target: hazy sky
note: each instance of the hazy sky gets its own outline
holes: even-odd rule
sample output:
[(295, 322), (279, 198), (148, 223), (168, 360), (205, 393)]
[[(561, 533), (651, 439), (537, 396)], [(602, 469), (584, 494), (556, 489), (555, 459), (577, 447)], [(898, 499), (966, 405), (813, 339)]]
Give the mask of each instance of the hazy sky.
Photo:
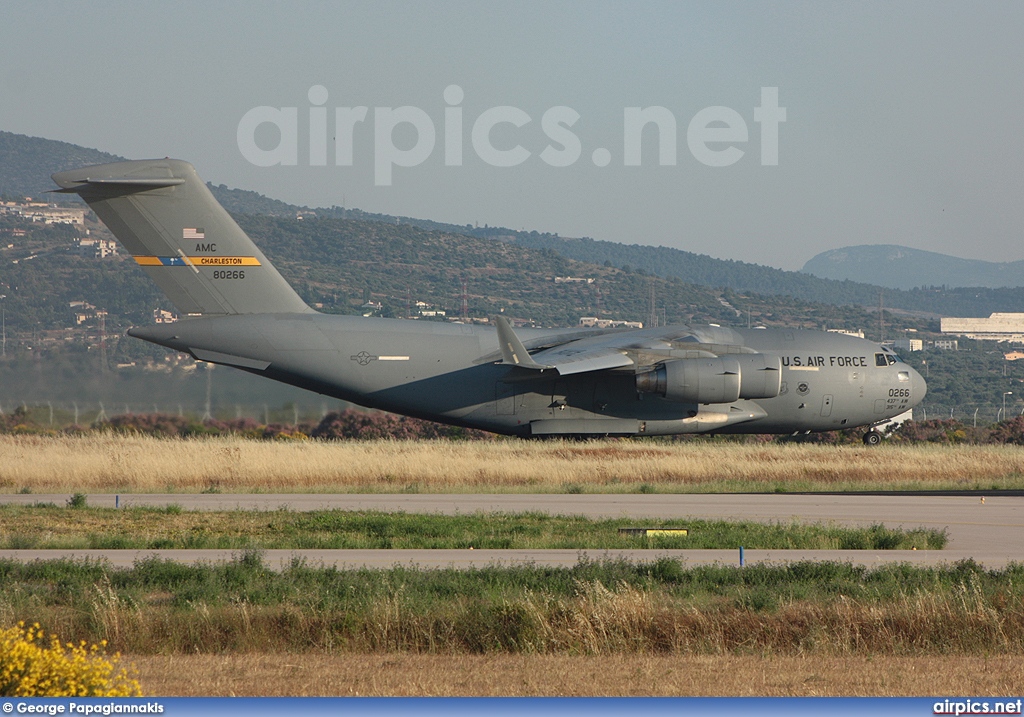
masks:
[[(1024, 259), (1024, 91), (1024, 3), (810, 3), (380, 2), (362, 3), (254, 3), (0, 2), (0, 129), (76, 143), (133, 158), (172, 156), (192, 161), (205, 179), (308, 205), (338, 205), (457, 223), (484, 223), (623, 242), (666, 246), (796, 270), (819, 251), (848, 245), (893, 243), (965, 257), (1000, 261)], [(296, 108), (296, 165), (255, 166), (239, 147), (239, 125), (257, 107)], [(639, 166), (626, 166), (625, 111), (653, 106), (675, 121), (675, 164), (660, 165), (658, 126), (645, 127)], [(754, 121), (764, 88), (776, 87), (786, 119), (777, 125), (778, 165), (762, 164), (762, 133), (769, 125)], [(336, 108), (368, 107), (365, 119), (352, 125), (352, 166), (336, 164)], [(249, 136), (273, 160), (279, 130), (263, 122)], [(310, 139), (311, 100), (326, 108), (325, 147)], [(398, 107), (410, 107), (436, 131), (433, 147), (404, 118)], [(689, 146), (723, 125), (697, 113), (713, 106), (712, 119), (727, 118), (732, 139)], [(462, 89), (448, 95), (463, 124), (461, 136), (446, 118), (446, 87)], [(381, 185), (381, 160), (397, 160), (389, 185)], [(461, 143), (461, 166), (451, 152)]]

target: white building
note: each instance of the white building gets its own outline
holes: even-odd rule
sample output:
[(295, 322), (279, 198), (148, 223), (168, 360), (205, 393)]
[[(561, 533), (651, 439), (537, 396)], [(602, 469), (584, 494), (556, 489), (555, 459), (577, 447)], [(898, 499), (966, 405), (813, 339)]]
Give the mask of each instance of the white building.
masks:
[(17, 216), (36, 222), (41, 222), (47, 224), (66, 224), (84, 226), (84, 219), (87, 210), (83, 208), (56, 206), (37, 202), (20, 203), (14, 202), (5, 202), (0, 205), (0, 213)]
[(178, 319), (177, 315), (172, 312), (156, 308), (153, 312), (154, 323), (175, 323)]
[(604, 319), (600, 319), (596, 317), (581, 317), (579, 321), (579, 327), (613, 328), (622, 327), (639, 329), (643, 327), (643, 322)]
[(902, 339), (898, 339), (893, 342), (893, 348), (898, 351), (904, 351), (911, 352), (923, 350), (924, 340), (916, 339), (910, 339), (904, 338)]
[(76, 252), (82, 255), (98, 258), (105, 258), (109, 256), (115, 256), (118, 254), (117, 243), (113, 240), (90, 238), (77, 238), (74, 243)]
[(1024, 341), (1024, 313), (993, 313), (987, 318), (942, 318), (940, 323), (942, 333), (954, 334), (980, 340), (1009, 341), (1018, 342)]

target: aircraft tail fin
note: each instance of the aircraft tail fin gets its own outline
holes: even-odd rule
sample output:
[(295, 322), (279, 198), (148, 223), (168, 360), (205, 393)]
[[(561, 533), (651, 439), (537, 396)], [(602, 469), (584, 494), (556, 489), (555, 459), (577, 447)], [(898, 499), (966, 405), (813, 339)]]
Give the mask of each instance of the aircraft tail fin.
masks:
[(189, 162), (165, 159), (120, 162), (82, 168), (52, 175), (62, 193), (77, 193), (83, 198), (182, 314), (234, 314), (312, 312), (311, 310), (213, 196)]

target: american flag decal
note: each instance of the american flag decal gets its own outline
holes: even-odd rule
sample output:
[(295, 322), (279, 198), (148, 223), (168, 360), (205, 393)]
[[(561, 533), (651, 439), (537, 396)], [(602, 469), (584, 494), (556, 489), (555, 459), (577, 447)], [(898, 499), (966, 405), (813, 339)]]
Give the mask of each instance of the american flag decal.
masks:
[(200, 240), (205, 239), (205, 232), (204, 228), (183, 228), (183, 239), (190, 240)]

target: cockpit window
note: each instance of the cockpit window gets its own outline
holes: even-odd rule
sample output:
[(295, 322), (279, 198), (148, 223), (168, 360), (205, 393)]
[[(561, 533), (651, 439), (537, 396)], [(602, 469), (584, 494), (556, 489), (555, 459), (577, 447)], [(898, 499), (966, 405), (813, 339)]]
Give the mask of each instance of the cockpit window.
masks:
[(886, 358), (886, 354), (882, 353), (875, 353), (875, 359), (876, 367), (884, 367), (888, 365)]

